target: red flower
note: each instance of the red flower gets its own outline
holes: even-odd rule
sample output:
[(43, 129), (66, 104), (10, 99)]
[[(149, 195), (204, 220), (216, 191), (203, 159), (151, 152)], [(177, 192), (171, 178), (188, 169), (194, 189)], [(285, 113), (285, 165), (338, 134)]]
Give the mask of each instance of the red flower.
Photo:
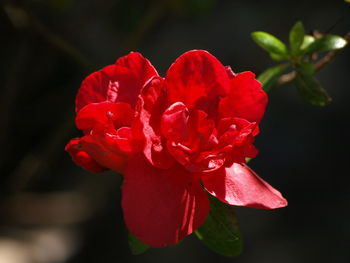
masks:
[(87, 169), (95, 172), (102, 167), (124, 172), (122, 204), (126, 224), (131, 233), (149, 245), (157, 247), (176, 243), (204, 223), (209, 211), (208, 192), (223, 202), (233, 205), (270, 209), (286, 206), (287, 202), (280, 193), (256, 175), (245, 163), (245, 157), (254, 158), (258, 152), (253, 145), (254, 138), (259, 132), (258, 125), (264, 113), (267, 102), (267, 97), (253, 73), (249, 72), (234, 74), (229, 67), (224, 67), (217, 59), (207, 52), (194, 50), (186, 53), (179, 57), (169, 69), (165, 78), (159, 77), (149, 62), (136, 53), (132, 53), (118, 60), (112, 71), (108, 67), (90, 76), (84, 81), (77, 98), (77, 114), (76, 125), (87, 134), (80, 139), (78, 149), (75, 142), (66, 146), (74, 161)]

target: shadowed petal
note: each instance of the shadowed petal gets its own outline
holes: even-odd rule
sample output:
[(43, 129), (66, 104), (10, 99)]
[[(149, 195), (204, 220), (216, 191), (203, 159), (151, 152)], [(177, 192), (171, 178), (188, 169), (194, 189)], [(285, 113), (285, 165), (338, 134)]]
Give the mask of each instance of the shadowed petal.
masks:
[(84, 150), (95, 160), (101, 165), (115, 171), (123, 173), (125, 167), (127, 163), (127, 156), (121, 152), (116, 153), (108, 149), (104, 146), (104, 142), (100, 140), (98, 136), (93, 136), (89, 135), (81, 138), (81, 144)]
[(198, 176), (197, 179), (178, 164), (169, 169), (159, 169), (153, 166), (142, 156), (138, 156), (129, 162), (128, 166), (125, 172), (125, 180), (123, 184), (122, 195), (122, 205), (126, 224), (130, 232), (142, 241), (153, 247), (159, 247), (177, 243), (186, 236), (190, 234), (200, 226), (205, 220), (208, 214), (209, 208), (209, 203), (207, 195), (200, 185)]
[(65, 149), (70, 155), (73, 161), (78, 165), (91, 172), (98, 173), (105, 171), (106, 169), (107, 168), (103, 167), (98, 163), (83, 149), (79, 138), (74, 138), (76, 139), (72, 139), (66, 146)]

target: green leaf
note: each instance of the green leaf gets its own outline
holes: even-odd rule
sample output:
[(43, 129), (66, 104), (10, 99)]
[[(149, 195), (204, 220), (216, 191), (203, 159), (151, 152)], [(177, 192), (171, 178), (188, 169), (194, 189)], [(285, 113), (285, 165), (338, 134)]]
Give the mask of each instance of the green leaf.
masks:
[(309, 63), (304, 63), (297, 67), (297, 74), (294, 82), (297, 87), (298, 91), (302, 97), (312, 105), (320, 106), (324, 106), (329, 103), (331, 99), (326, 90), (321, 87), (318, 81), (314, 76), (315, 71), (313, 66)]
[(315, 74), (315, 72), (316, 72), (314, 67), (313, 64), (305, 62), (304, 62), (300, 64), (299, 64), (296, 69), (298, 73), (303, 75), (304, 76), (311, 76)]
[(139, 240), (134, 236), (130, 233), (128, 235), (128, 241), (130, 249), (133, 255), (139, 255), (143, 253), (149, 249), (150, 247), (146, 244)]
[(272, 59), (276, 61), (278, 61), (285, 60), (287, 57), (284, 55), (282, 55), (274, 53), (271, 53), (269, 54), (271, 58)]
[(288, 66), (288, 64), (282, 64), (272, 67), (269, 68), (260, 74), (257, 78), (262, 84), (263, 88), (266, 92), (270, 91), (270, 90), (281, 75)]
[(298, 21), (292, 28), (289, 34), (289, 40), (291, 52), (291, 54), (298, 54), (299, 51), (304, 39), (305, 33), (304, 27), (302, 23), (303, 22)]
[(254, 41), (261, 47), (270, 53), (272, 53), (280, 55), (284, 55), (285, 58), (288, 52), (286, 46), (279, 39), (272, 35), (268, 33), (260, 31), (256, 31), (258, 32), (253, 32), (251, 35)]
[(221, 202), (215, 198), (210, 196), (210, 206), (211, 210), (205, 223), (195, 232), (198, 238), (211, 249), (217, 253), (221, 254), (225, 256), (236, 256), (240, 254), (242, 250), (242, 241), (240, 237), (240, 233), (238, 225), (238, 221), (233, 212), (230, 206)]
[(340, 49), (346, 46), (347, 45), (347, 41), (343, 38), (339, 36), (333, 35), (327, 35), (317, 39), (305, 49), (304, 54), (310, 54), (316, 52), (324, 52), (332, 50)]
[(303, 41), (303, 42), (300, 48), (302, 50), (304, 50), (311, 44), (315, 41), (315, 38), (313, 36), (309, 35), (305, 35)]

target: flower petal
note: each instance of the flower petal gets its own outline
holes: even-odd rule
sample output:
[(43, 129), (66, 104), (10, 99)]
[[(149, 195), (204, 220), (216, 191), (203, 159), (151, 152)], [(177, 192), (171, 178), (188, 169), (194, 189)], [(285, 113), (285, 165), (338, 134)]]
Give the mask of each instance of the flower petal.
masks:
[(219, 113), (221, 118), (228, 117), (236, 117), (243, 118), (251, 122), (259, 122), (263, 116), (267, 103), (268, 99), (266, 93), (262, 89), (261, 83), (255, 79), (255, 75), (251, 72), (245, 72), (238, 74), (230, 79), (231, 86), (229, 92), (227, 96), (221, 99), (219, 106)]
[(161, 132), (164, 137), (170, 140), (175, 141), (182, 141), (187, 139), (189, 135), (188, 126), (189, 112), (185, 105), (181, 101), (173, 104), (167, 109), (165, 111), (162, 116), (161, 121)]
[(262, 179), (253, 171), (248, 166), (241, 164), (235, 163), (230, 167), (215, 171), (206, 175), (202, 176), (203, 183), (208, 192), (222, 201), (231, 205), (243, 206), (266, 209), (273, 209), (283, 207), (287, 205), (287, 200), (283, 198), (280, 192), (275, 189)]
[(229, 88), (229, 78), (224, 67), (216, 58), (206, 51), (200, 50), (195, 50), (184, 53), (170, 67), (166, 75), (166, 83), (168, 94), (168, 103), (169, 105), (176, 102), (183, 102), (190, 110), (194, 108), (205, 111), (209, 116), (214, 115), (216, 112), (219, 97), (226, 95)]
[(136, 52), (130, 52), (128, 55), (120, 58), (116, 61), (116, 65), (122, 66), (129, 69), (135, 77), (139, 81), (139, 85), (143, 86), (150, 78), (154, 76), (158, 76), (158, 74), (156, 70), (153, 66), (148, 59), (144, 58), (140, 53)]
[(95, 160), (101, 165), (115, 171), (123, 173), (127, 163), (127, 155), (120, 152), (117, 153), (112, 151), (104, 146), (104, 142), (100, 140), (98, 136), (93, 136), (89, 135), (81, 138), (81, 144), (84, 150)]
[(164, 139), (161, 137), (160, 130), (161, 117), (165, 108), (164, 107), (165, 96), (164, 81), (161, 77), (155, 77), (148, 81), (142, 90), (136, 108), (136, 114), (135, 121), (132, 128), (133, 130), (134, 137), (144, 142), (144, 154), (151, 164), (159, 168), (169, 168), (174, 164), (174, 160), (167, 151)]
[(117, 128), (126, 126), (130, 126), (134, 113), (129, 104), (120, 102), (121, 103), (114, 103), (105, 101), (107, 102), (96, 103), (92, 103), (85, 106), (78, 112), (75, 121), (77, 128), (81, 130), (89, 130), (97, 126), (103, 125), (110, 121), (112, 121)]
[(128, 166), (125, 172), (125, 177), (122, 190), (122, 205), (126, 224), (130, 232), (142, 241), (153, 247), (159, 247), (177, 243), (183, 238), (197, 229), (200, 225), (204, 223), (209, 211), (209, 203), (207, 195), (200, 185), (198, 177), (196, 178), (179, 165), (174, 166), (169, 169), (159, 169), (153, 166), (142, 156), (138, 156), (129, 162)]
[(138, 96), (141, 89), (147, 80), (148, 80), (153, 76), (158, 76), (158, 74), (150, 62), (139, 53), (133, 52), (117, 60), (115, 65), (110, 65), (97, 72), (92, 73), (83, 81), (76, 98), (76, 113), (87, 104), (106, 101), (117, 102), (124, 102), (128, 103), (134, 108)]
[(105, 171), (106, 169), (107, 168), (103, 167), (98, 163), (86, 152), (84, 150), (81, 145), (80, 140), (79, 138), (74, 138), (76, 139), (72, 139), (66, 146), (65, 149), (70, 155), (73, 161), (78, 165), (91, 172), (98, 173)]

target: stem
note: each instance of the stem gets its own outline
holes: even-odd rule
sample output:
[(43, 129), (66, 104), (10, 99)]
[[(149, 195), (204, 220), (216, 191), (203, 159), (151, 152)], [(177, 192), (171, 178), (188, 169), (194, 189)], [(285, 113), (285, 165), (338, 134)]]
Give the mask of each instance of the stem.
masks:
[[(317, 72), (329, 63), (333, 61), (337, 54), (341, 52), (345, 47), (344, 48), (331, 51), (325, 56), (317, 62), (314, 64), (315, 68), (316, 72)], [(349, 32), (345, 35), (344, 39), (348, 42), (350, 41), (350, 32)]]

